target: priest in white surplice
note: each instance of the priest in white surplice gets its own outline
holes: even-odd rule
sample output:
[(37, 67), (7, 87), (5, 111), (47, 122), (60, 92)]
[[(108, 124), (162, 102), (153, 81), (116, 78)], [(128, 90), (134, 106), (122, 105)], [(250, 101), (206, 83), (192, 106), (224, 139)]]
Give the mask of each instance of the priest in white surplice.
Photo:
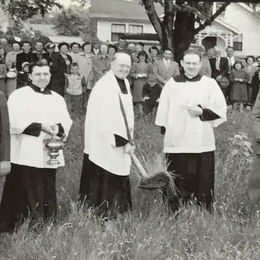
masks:
[(56, 168), (64, 165), (64, 158), (61, 150), (58, 157), (60, 165), (52, 165), (48, 164), (50, 157), (44, 143), (44, 139), (48, 139), (53, 135), (60, 138), (63, 134), (67, 135), (72, 123), (63, 97), (48, 88), (48, 84), (51, 76), (49, 66), (44, 64), (30, 64), (30, 71), (31, 85), (15, 90), (10, 96), (8, 100), (8, 105), (10, 121), (11, 145), (11, 161), (12, 165), (11, 172), (6, 178), (0, 209), (0, 231), (11, 231), (28, 216), (33, 220), (39, 219), (43, 220), (47, 220), (51, 217), (55, 216), (57, 208), (56, 189), (55, 185), (56, 179)]
[(175, 183), (178, 190), (178, 199), (171, 206), (175, 211), (179, 206), (179, 200), (187, 201), (195, 197), (198, 203), (211, 210), (213, 198), (214, 186), (214, 158), (215, 142), (213, 128), (226, 121), (226, 103), (220, 88), (215, 80), (206, 76), (201, 76), (199, 72), (202, 66), (200, 54), (195, 51), (187, 51), (184, 55), (181, 64), (184, 70), (183, 74), (174, 77), (169, 80), (164, 87), (161, 94), (155, 124), (161, 127), (161, 131), (164, 136), (164, 147), (163, 152), (165, 153), (169, 163), (168, 170), (173, 171), (176, 176)]
[(122, 101), (131, 134), (133, 135), (134, 121), (132, 98), (128, 80), (126, 78), (129, 73), (131, 65), (131, 59), (129, 55), (124, 53), (117, 53), (111, 63), (111, 70), (104, 75), (96, 84), (91, 93), (88, 104), (85, 125), (85, 142), (84, 157), (80, 187), (80, 197), (82, 202), (86, 199), (88, 206), (97, 209), (99, 214), (104, 216), (113, 215), (117, 212), (122, 213), (131, 208), (131, 199), (129, 178), (131, 162), (130, 153), (134, 151), (134, 147), (129, 142), (123, 115), (120, 106), (120, 97)]

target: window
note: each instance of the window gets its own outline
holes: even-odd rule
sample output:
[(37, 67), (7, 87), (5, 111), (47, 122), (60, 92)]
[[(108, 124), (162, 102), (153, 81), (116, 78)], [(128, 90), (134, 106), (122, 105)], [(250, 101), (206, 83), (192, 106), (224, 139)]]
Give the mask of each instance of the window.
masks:
[(242, 51), (243, 47), (243, 35), (241, 34), (237, 35), (233, 38), (233, 47), (235, 51)]
[(233, 47), (234, 51), (242, 51), (243, 47), (243, 43), (241, 42), (233, 42)]
[(117, 41), (119, 40), (119, 36), (121, 33), (125, 33), (126, 31), (126, 25), (124, 24), (112, 24), (111, 33), (111, 41)]
[(143, 26), (141, 25), (129, 25), (129, 33), (136, 34), (144, 33), (143, 32)]

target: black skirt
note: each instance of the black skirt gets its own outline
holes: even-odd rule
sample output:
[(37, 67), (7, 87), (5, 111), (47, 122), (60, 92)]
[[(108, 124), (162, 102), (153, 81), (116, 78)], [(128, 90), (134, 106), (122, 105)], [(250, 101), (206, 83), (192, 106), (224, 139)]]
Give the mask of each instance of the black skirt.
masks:
[(80, 202), (87, 202), (88, 207), (95, 209), (98, 215), (104, 217), (115, 217), (119, 213), (123, 213), (131, 209), (132, 205), (131, 197), (129, 176), (119, 176), (111, 173), (98, 166), (89, 160), (88, 154), (84, 154), (82, 173), (80, 183)]
[(22, 223), (25, 218), (30, 217), (32, 225), (37, 220), (47, 221), (51, 217), (55, 216), (57, 211), (57, 206), (56, 189), (55, 185), (56, 181), (56, 169), (51, 169), (37, 168), (26, 166), (12, 164), (11, 172), (6, 178), (0, 208), (0, 232), (10, 232), (14, 230), (16, 226)]

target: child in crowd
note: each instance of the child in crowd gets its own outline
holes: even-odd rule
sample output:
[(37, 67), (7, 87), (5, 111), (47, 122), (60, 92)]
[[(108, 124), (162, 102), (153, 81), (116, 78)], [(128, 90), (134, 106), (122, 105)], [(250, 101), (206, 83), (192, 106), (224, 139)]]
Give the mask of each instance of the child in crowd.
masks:
[(150, 114), (155, 110), (158, 105), (159, 98), (161, 93), (161, 87), (158, 82), (155, 74), (149, 74), (148, 76), (147, 83), (144, 85), (142, 94), (144, 99), (144, 114)]
[(233, 105), (233, 109), (240, 110), (241, 113), (244, 109), (244, 105), (248, 102), (248, 92), (247, 83), (249, 82), (250, 76), (247, 72), (243, 70), (243, 66), (241, 62), (237, 61), (234, 65), (234, 70), (230, 73), (231, 91), (230, 95), (230, 99)]
[(17, 76), (17, 88), (22, 88), (20, 87), (28, 86), (30, 82), (29, 75), (29, 62), (25, 62), (23, 63), (22, 64), (22, 70), (20, 71), (19, 72)]
[(74, 63), (71, 64), (70, 69), (70, 74), (66, 74), (66, 83), (65, 87), (66, 93), (66, 98), (65, 98), (67, 103), (69, 112), (73, 115), (77, 116), (78, 118), (80, 115), (81, 111), (83, 111), (83, 94), (85, 90), (86, 85), (84, 76), (82, 76), (79, 72), (79, 68), (78, 64), (74, 62)]

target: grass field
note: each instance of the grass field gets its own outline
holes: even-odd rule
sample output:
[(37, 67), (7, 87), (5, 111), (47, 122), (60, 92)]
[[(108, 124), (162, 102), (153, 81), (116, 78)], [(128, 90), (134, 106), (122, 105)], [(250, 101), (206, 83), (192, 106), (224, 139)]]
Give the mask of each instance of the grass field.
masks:
[[(193, 259), (191, 260), (216, 259), (260, 259), (260, 220), (257, 205), (250, 202), (248, 194), (248, 180), (250, 165), (253, 156), (249, 148), (251, 123), (246, 113), (233, 113), (228, 116), (230, 120), (216, 130), (217, 145), (216, 160), (215, 195), (214, 214), (210, 214), (192, 205), (182, 209), (177, 218), (166, 212), (161, 201), (161, 195), (159, 191), (144, 191), (137, 188), (138, 179), (134, 167), (131, 175), (133, 203), (133, 211), (112, 221), (103, 227), (90, 211), (84, 213), (77, 205), (77, 201), (82, 159), (83, 139), (83, 121), (77, 120), (73, 127), (66, 151), (67, 166), (57, 172), (57, 190), (59, 202), (59, 214), (57, 224), (50, 223), (43, 228), (35, 228), (29, 232), (26, 223), (14, 234), (0, 234), (0, 259), (38, 260), (53, 259), (62, 260), (107, 259), (116, 260), (127, 259), (148, 260)], [(163, 165), (161, 156), (162, 140), (159, 131), (149, 119), (137, 121), (136, 128), (136, 141), (149, 168), (155, 170)], [(0, 190), (2, 189), (3, 179), (0, 179), (1, 185)]]

